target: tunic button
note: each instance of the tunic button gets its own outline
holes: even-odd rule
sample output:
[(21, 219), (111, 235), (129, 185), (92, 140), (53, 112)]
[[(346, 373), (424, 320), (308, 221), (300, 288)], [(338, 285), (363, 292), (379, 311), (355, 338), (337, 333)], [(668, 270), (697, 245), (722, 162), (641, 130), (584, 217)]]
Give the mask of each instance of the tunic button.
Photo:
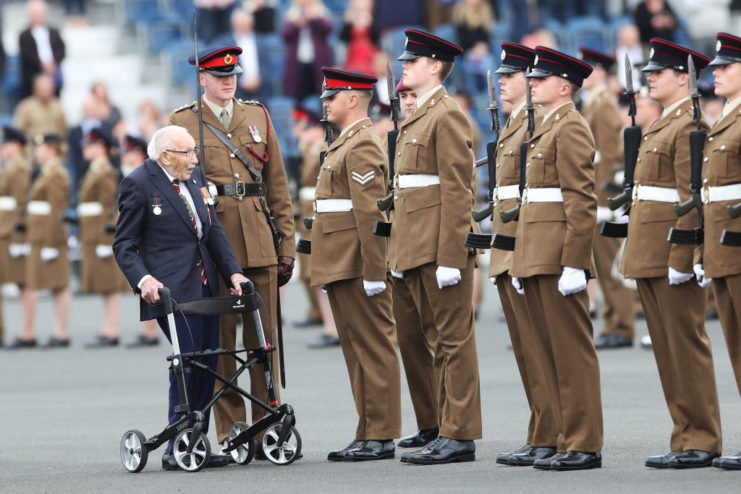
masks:
[(657, 153), (657, 149), (655, 146), (653, 149), (654, 154), (656, 151)]
[(647, 140), (647, 136), (644, 136), (643, 139), (644, 141)]
[(532, 150), (535, 146), (534, 144), (531, 144), (530, 148), (531, 147)]
[(227, 133), (226, 136), (227, 134), (227, 138), (231, 139), (232, 136), (231, 133)]
[(240, 177), (239, 173), (235, 173), (234, 176), (236, 178), (240, 178)]
[(708, 178), (705, 178), (703, 181), (703, 183), (707, 183), (708, 182)]
[(712, 136), (708, 138), (708, 141), (711, 142), (714, 140), (714, 136), (713, 138)]
[(500, 166), (499, 162), (498, 164), (497, 162), (496, 167), (499, 168)]
[(503, 147), (503, 143), (500, 143), (499, 147), (502, 148)]
[(720, 150), (724, 150), (726, 149), (726, 145), (721, 145)]
[(526, 165), (526, 167), (530, 167), (530, 162), (527, 162)]
[(708, 162), (709, 160), (710, 159), (706, 156), (705, 158), (704, 156), (703, 162)]
[(412, 143), (416, 143), (417, 141), (416, 137), (415, 139), (414, 137), (412, 140)]
[(538, 158), (542, 158), (542, 153), (538, 153), (537, 156)]
[(637, 158), (637, 162), (640, 162), (641, 160), (641, 158)]
[(408, 134), (407, 133), (407, 130), (404, 130), (404, 135)]
[(235, 158), (235, 154), (233, 153), (231, 153), (230, 156), (231, 158)]
[(400, 156), (401, 154), (400, 150), (397, 154), (397, 156)]

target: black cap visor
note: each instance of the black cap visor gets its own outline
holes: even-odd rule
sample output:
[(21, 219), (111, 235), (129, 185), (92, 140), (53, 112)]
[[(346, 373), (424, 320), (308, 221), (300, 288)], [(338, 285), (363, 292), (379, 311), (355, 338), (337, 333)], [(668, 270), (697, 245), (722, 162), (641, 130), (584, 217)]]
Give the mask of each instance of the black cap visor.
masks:
[(722, 66), (729, 65), (733, 63), (741, 63), (741, 58), (734, 58), (723, 56), (717, 55), (709, 64), (709, 66)]
[(504, 74), (513, 73), (526, 70), (526, 68), (503, 64), (501, 64), (495, 71), (494, 73), (499, 74)]
[(240, 74), (244, 71), (239, 64), (235, 64), (228, 66), (216, 67), (202, 68), (201, 71), (206, 72), (218, 77), (223, 77)]

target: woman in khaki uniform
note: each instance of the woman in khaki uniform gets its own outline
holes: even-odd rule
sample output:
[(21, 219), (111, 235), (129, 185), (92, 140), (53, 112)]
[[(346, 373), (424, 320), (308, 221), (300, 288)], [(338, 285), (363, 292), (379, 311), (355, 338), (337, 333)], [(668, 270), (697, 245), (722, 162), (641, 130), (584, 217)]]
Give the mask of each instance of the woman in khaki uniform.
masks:
[[(17, 283), (20, 287), (22, 304), (25, 308), (28, 292), (24, 286), (26, 250), (25, 245), (25, 235), (19, 229), (20, 212), (25, 206), (27, 190), (30, 179), (30, 167), (24, 156), (25, 136), (22, 131), (9, 127), (3, 127), (3, 136), (0, 148), (0, 203), (0, 283)], [(0, 347), (3, 346), (3, 337), (4, 329), (2, 313), (2, 301), (0, 297)], [(28, 312), (24, 311), (24, 322), (28, 319)]]
[(118, 337), (121, 306), (121, 291), (127, 290), (128, 285), (113, 256), (112, 247), (119, 179), (108, 159), (109, 151), (113, 144), (113, 139), (100, 128), (94, 128), (85, 136), (82, 150), (84, 159), (90, 163), (87, 171), (81, 182), (77, 209), (79, 220), (79, 238), (82, 245), (82, 291), (89, 293), (101, 293), (103, 297), (103, 318), (101, 331), (94, 341), (88, 344), (87, 348), (117, 346), (119, 341)]
[[(67, 243), (67, 231), (62, 219), (69, 198), (69, 183), (68, 174), (62, 163), (62, 137), (56, 134), (45, 134), (34, 137), (34, 157), (41, 166), (41, 171), (31, 187), (29, 194), (27, 208), (27, 234), (31, 248), (26, 271), (26, 282), (30, 290), (38, 291), (48, 289), (52, 290), (55, 314), (53, 335), (45, 346), (49, 348), (69, 347), (68, 320), (71, 298), (69, 287), (69, 267)], [(20, 338), (26, 340), (36, 339), (32, 327), (30, 333), (21, 333)]]

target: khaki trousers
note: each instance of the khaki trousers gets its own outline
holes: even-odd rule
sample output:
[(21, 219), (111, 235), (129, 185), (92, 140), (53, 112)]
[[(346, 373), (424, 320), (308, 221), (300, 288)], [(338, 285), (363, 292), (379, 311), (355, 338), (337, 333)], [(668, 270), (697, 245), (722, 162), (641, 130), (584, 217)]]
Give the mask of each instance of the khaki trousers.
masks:
[(521, 279), (530, 318), (530, 325), (535, 336), (534, 343), (542, 364), (546, 386), (550, 393), (555, 419), (559, 429), (557, 444), (558, 452), (576, 451), (592, 453), (601, 451), (603, 443), (603, 424), (599, 364), (593, 342), (593, 331), (589, 314), (589, 302), (586, 290), (564, 297), (558, 290), (559, 275), (540, 275)]
[(706, 293), (693, 280), (674, 286), (670, 285), (666, 277), (637, 279), (637, 284), (667, 405), (674, 424), (670, 445), (672, 452), (696, 449), (713, 452), (721, 452), (721, 432), (719, 408), (710, 341), (704, 328)]
[(439, 377), (436, 373), (436, 368), (434, 360), (434, 347), (436, 336), (431, 308), (427, 307), (420, 312), (416, 308), (414, 301), (404, 280), (391, 277), (393, 285), (392, 295), (393, 309), (398, 344), (416, 419), (417, 428), (421, 430), (439, 427), (439, 404), (438, 389)]
[[(277, 299), (277, 266), (270, 266), (262, 268), (243, 268), (245, 276), (254, 283), (256, 291), (263, 300), (264, 306), (259, 310), (266, 341), (272, 344), (276, 343)], [(227, 439), (229, 430), (236, 421), (246, 421), (246, 410), (243, 396), (232, 390), (227, 390), (213, 406), (217, 439), (220, 443)], [(220, 329), (220, 347), (231, 351), (236, 348), (236, 324), (238, 316), (221, 316)], [(249, 370), (250, 378), (250, 394), (268, 404), (267, 389), (264, 371), (261, 365), (255, 365)], [(242, 320), (242, 341), (245, 348), (252, 349), (259, 347), (256, 330), (251, 314), (247, 314)], [(231, 377), (236, 370), (236, 360), (228, 355), (218, 357), (217, 372), (226, 378)], [(278, 373), (278, 349), (272, 353), (273, 378), (277, 399), (280, 400)], [(266, 415), (265, 410), (253, 404), (250, 425)], [(228, 296), (229, 291), (223, 283), (221, 289), (222, 296)], [(215, 391), (221, 388), (222, 384), (216, 380)]]
[(536, 336), (531, 328), (528, 313), (528, 309), (525, 296), (518, 294), (511, 283), (511, 277), (506, 273), (496, 277), (497, 287), (509, 332), (515, 357), (531, 413), (527, 433), (526, 443), (535, 447), (554, 447), (557, 443), (559, 432), (553, 407), (543, 371), (543, 367), (536, 348)]
[(614, 333), (633, 340), (635, 336), (634, 324), (635, 318), (632, 295), (632, 291), (612, 275), (612, 268), (623, 239), (604, 237), (598, 233), (602, 225), (598, 223), (593, 240), (593, 253), (598, 281), (603, 294), (604, 301), (603, 310), (604, 325), (602, 329), (603, 334)]
[(466, 268), (460, 271), (462, 278), (458, 284), (439, 289), (435, 275), (437, 267), (433, 262), (404, 272), (404, 279), (418, 311), (430, 310), (433, 318), (436, 337), (434, 343), (427, 343), (434, 348), (436, 372), (439, 377), (438, 387), (440, 436), (458, 440), (472, 440), (482, 438), (480, 387), (472, 305), (473, 275), (476, 256), (469, 256)]
[(717, 309), (723, 330), (729, 354), (733, 368), (740, 395), (741, 393), (741, 274), (713, 279), (712, 286), (715, 297)]
[(361, 277), (326, 284), (326, 289), (350, 379), (351, 387), (359, 419), (354, 440), (386, 440), (401, 437), (400, 371), (396, 346), (395, 330), (392, 312), (391, 290), (387, 283), (387, 289), (371, 298), (366, 295)]

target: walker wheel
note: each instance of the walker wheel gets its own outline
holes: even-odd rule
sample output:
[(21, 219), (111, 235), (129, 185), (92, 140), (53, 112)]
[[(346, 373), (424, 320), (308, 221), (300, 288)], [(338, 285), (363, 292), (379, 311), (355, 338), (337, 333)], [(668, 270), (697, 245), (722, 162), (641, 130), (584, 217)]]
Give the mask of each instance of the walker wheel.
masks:
[[(210, 444), (205, 434), (202, 431), (197, 438), (193, 438), (193, 429), (189, 428), (180, 432), (176, 437), (174, 441), (172, 453), (176, 462), (181, 469), (190, 472), (196, 472), (203, 468), (208, 462), (210, 458)], [(195, 443), (191, 453), (187, 453), (187, 448), (193, 440)]]
[[(229, 452), (233, 459), (237, 464), (244, 465), (248, 464), (253, 460), (257, 444), (254, 439), (250, 439), (250, 440), (239, 446), (235, 449)], [(228, 439), (231, 440), (238, 436), (240, 433), (249, 428), (248, 424), (244, 422), (236, 422), (231, 428), (228, 434)]]
[(278, 447), (278, 438), (283, 428), (282, 422), (275, 422), (268, 427), (264, 432), (262, 440), (262, 448), (268, 460), (277, 465), (288, 465), (297, 459), (300, 455), (302, 442), (298, 431), (292, 426), (289, 433), (282, 445)]
[(124, 468), (130, 472), (135, 473), (140, 472), (146, 465), (148, 457), (148, 449), (144, 445), (146, 438), (143, 433), (138, 430), (129, 430), (122, 437), (120, 445), (120, 450), (121, 460)]

